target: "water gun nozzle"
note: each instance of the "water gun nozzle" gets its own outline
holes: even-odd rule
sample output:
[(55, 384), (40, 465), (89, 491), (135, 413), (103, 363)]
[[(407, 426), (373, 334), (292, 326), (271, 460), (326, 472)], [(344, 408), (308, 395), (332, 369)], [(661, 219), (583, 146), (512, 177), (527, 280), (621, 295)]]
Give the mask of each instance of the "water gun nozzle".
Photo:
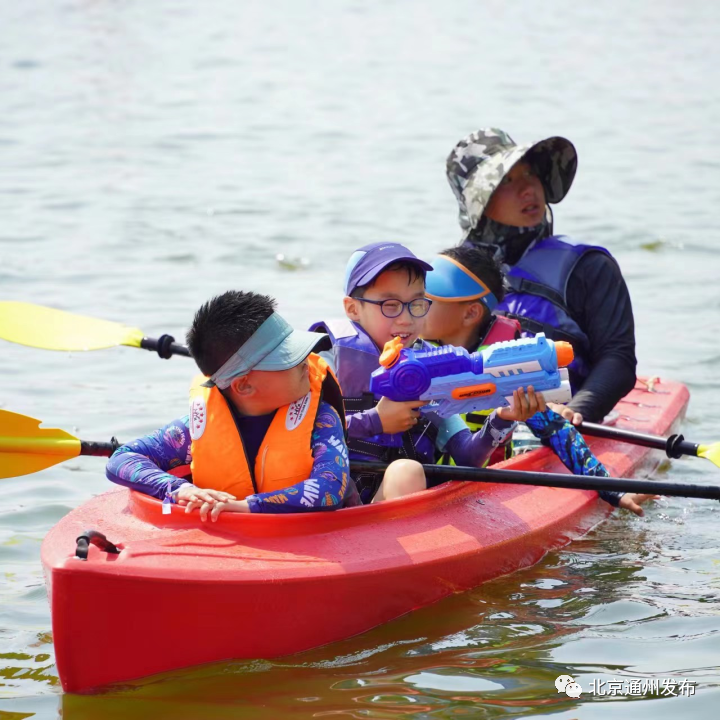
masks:
[(558, 367), (566, 367), (574, 360), (574, 352), (571, 344), (564, 341), (555, 341), (555, 347)]

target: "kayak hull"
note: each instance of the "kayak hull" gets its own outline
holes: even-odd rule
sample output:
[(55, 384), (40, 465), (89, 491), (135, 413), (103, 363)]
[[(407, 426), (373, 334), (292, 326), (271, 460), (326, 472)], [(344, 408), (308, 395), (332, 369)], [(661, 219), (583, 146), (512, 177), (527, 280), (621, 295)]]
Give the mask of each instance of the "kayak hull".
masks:
[[(196, 512), (188, 515), (176, 507), (171, 515), (162, 515), (160, 502), (141, 494), (118, 488), (88, 501), (61, 520), (46, 536), (41, 551), (51, 609), (57, 668), (64, 690), (74, 692), (197, 664), (228, 659), (280, 657), (350, 637), (447, 596), (537, 562), (548, 550), (560, 547), (588, 531), (611, 510), (594, 492), (484, 483), (450, 483), (400, 500), (325, 513), (273, 516), (222, 514), (216, 523), (202, 524)], [(652, 394), (653, 414), (639, 405), (619, 405), (623, 417), (617, 426), (659, 434), (671, 432), (684, 414), (689, 395), (684, 385), (662, 382), (662, 393)], [(614, 476), (646, 474), (661, 460), (661, 454), (639, 447), (592, 439), (590, 445)], [(562, 472), (559, 461), (545, 448), (503, 462), (504, 467), (526, 470)], [(86, 562), (75, 557), (76, 538), (89, 528), (101, 531), (122, 550), (117, 556), (91, 546)], [(631, 403), (636, 393), (647, 402), (648, 394), (637, 390), (628, 397)]]

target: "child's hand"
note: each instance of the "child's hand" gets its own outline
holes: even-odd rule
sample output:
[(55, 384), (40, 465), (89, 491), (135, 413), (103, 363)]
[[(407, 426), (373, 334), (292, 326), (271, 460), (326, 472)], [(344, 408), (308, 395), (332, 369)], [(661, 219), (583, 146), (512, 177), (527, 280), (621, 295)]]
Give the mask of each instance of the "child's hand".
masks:
[(570, 408), (566, 406), (554, 403), (548, 403), (547, 407), (571, 423), (576, 426), (580, 425), (583, 421), (583, 417), (581, 414), (574, 411)]
[(233, 500), (217, 501), (213, 503), (199, 501), (188, 503), (186, 507), (186, 513), (191, 512), (194, 508), (199, 508), (200, 518), (204, 523), (209, 519), (214, 523), (222, 512), (250, 512), (249, 506), (247, 500), (243, 500), (239, 501), (232, 499)]
[(198, 507), (203, 503), (207, 503), (213, 505), (218, 502), (223, 502), (236, 499), (234, 495), (222, 491), (200, 488), (191, 484), (186, 484), (179, 489), (176, 495), (176, 501), (178, 505), (185, 506), (192, 503), (194, 507)]
[[(250, 509), (247, 500), (233, 500), (221, 503), (216, 503), (209, 511), (210, 520), (214, 523), (222, 512), (232, 512), (249, 513)], [(207, 518), (207, 512), (204, 517), (201, 510), (201, 518), (204, 522)]]
[(523, 422), (537, 413), (546, 410), (546, 404), (543, 396), (541, 392), (536, 393), (531, 385), (527, 387), (527, 395), (522, 387), (514, 391), (512, 404), (508, 407), (502, 407), (497, 409), (497, 415), (502, 419), (508, 421), (516, 421)]
[(649, 500), (658, 498), (661, 496), (651, 494), (625, 493), (621, 498), (619, 502), (619, 507), (629, 510), (638, 516), (644, 516), (644, 511), (639, 505)]
[(417, 400), (398, 402), (390, 400), (386, 397), (382, 397), (376, 408), (381, 421), (384, 433), (392, 434), (406, 431), (414, 427), (417, 423), (420, 416), (420, 412), (418, 408), (428, 404), (429, 401), (423, 401)]
[(225, 505), (227, 503), (235, 501), (235, 496), (225, 492), (211, 489), (199, 488), (190, 484), (181, 487), (177, 493), (176, 498), (177, 505), (185, 506), (185, 512), (190, 513), (196, 508), (200, 509), (201, 520), (206, 521), (208, 513), (212, 508)]

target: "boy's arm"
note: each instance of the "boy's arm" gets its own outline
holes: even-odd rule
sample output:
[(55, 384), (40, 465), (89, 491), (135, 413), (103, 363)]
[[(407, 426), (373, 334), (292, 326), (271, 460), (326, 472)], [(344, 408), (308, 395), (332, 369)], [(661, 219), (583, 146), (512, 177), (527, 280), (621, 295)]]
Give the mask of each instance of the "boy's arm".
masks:
[(189, 417), (185, 416), (172, 422), (155, 432), (123, 445), (116, 450), (110, 458), (106, 467), (106, 477), (113, 482), (145, 493), (163, 500), (167, 493), (177, 490), (188, 481), (168, 473), (167, 471), (191, 463), (190, 448)]
[(502, 420), (494, 410), (488, 418), (481, 430), (472, 434), (459, 415), (454, 416), (443, 421), (439, 427), (437, 446), (441, 452), (447, 450), (457, 465), (484, 467), (495, 449), (509, 438), (516, 425), (514, 421)]
[[(589, 476), (607, 477), (609, 474), (604, 466), (594, 455), (585, 442), (582, 436), (573, 425), (552, 410), (547, 410), (528, 419), (526, 423), (534, 435), (550, 446), (563, 463), (573, 474)], [(619, 506), (623, 493), (611, 491), (599, 491), (599, 496), (604, 500), (615, 507)]]
[(347, 421), (348, 437), (361, 439), (362, 438), (372, 437), (383, 433), (383, 426), (377, 408), (373, 408), (365, 411), (348, 415), (346, 419)]
[(283, 513), (332, 510), (344, 505), (355, 504), (352, 497), (358, 493), (350, 476), (348, 454), (342, 424), (337, 411), (327, 403), (323, 402), (320, 406), (312, 436), (312, 452), (314, 460), (312, 471), (309, 479), (282, 490), (248, 496), (247, 501), (250, 512), (265, 513)]

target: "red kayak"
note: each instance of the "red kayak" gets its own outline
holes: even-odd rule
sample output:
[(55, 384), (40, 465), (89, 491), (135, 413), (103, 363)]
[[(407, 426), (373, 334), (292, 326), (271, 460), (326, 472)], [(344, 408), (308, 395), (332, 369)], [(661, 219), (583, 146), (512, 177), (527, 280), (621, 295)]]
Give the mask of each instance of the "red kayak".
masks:
[[(136, 492), (117, 488), (92, 499), (63, 518), (46, 536), (41, 551), (51, 609), (57, 668), (64, 690), (73, 692), (202, 663), (226, 659), (269, 658), (295, 653), (355, 635), (444, 597), (537, 562), (548, 550), (559, 547), (588, 531), (611, 510), (595, 492), (473, 482), (449, 483), (402, 499), (327, 513), (275, 516), (224, 513), (215, 524), (202, 524), (196, 511), (189, 515), (176, 506), (170, 515), (163, 515), (160, 501)], [(641, 384), (618, 406), (618, 427), (661, 435), (672, 433), (683, 417), (690, 396), (684, 385), (663, 381), (651, 395)], [(603, 439), (590, 439), (591, 447), (613, 476), (645, 475), (661, 462), (660, 452)], [(521, 470), (565, 472), (557, 457), (543, 447), (497, 466)], [(91, 544), (86, 561), (76, 558), (77, 538), (89, 529), (101, 532), (121, 550), (113, 555)], [(196, 620), (198, 632), (183, 630)]]

